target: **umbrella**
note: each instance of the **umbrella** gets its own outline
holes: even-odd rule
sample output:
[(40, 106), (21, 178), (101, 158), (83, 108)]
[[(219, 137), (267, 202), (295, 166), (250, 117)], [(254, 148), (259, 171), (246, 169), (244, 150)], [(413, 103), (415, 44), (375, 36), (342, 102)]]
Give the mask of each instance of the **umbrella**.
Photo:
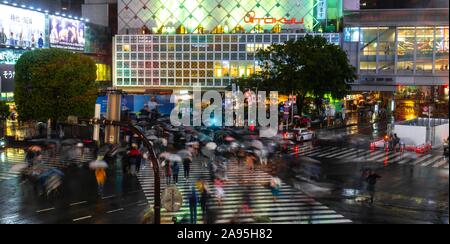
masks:
[(22, 170), (27, 168), (28, 166), (28, 164), (26, 163), (18, 163), (20, 164), (16, 164), (12, 166), (10, 170), (14, 172), (21, 172)]
[(96, 161), (92, 161), (89, 165), (90, 168), (93, 169), (104, 168), (102, 169), (108, 168), (108, 164), (103, 160), (94, 160)]
[(181, 163), (182, 162), (182, 158), (179, 155), (166, 152), (165, 152), (161, 154), (160, 153), (160, 158), (164, 158), (169, 161), (173, 162), (177, 162)]
[(153, 135), (152, 136), (148, 136), (147, 139), (150, 140), (158, 140), (158, 137), (157, 137)]
[(229, 152), (229, 147), (226, 145), (223, 144), (221, 145), (216, 148), (216, 152), (221, 153), (225, 153)]
[(61, 176), (62, 178), (64, 175), (65, 174), (61, 171), (55, 168), (51, 168), (40, 175), (40, 178), (45, 178), (54, 174), (57, 174)]
[(182, 150), (178, 152), (177, 155), (178, 155), (182, 158), (184, 159), (187, 158), (192, 158), (192, 153), (190, 151), (186, 150)]
[(77, 139), (66, 139), (64, 140), (60, 143), (64, 144), (68, 145), (66, 144), (72, 145), (77, 143), (80, 141)]
[(206, 144), (205, 147), (207, 149), (212, 151), (216, 149), (217, 148), (217, 144), (213, 142), (210, 142)]
[(224, 139), (224, 140), (229, 142), (233, 141), (237, 140), (236, 139), (230, 136), (226, 136)]
[(198, 137), (201, 142), (211, 142), (213, 141), (212, 137), (206, 135), (202, 133), (199, 133)]
[(251, 144), (251, 146), (257, 149), (263, 149), (264, 147), (263, 143), (261, 141), (257, 140), (253, 140)]

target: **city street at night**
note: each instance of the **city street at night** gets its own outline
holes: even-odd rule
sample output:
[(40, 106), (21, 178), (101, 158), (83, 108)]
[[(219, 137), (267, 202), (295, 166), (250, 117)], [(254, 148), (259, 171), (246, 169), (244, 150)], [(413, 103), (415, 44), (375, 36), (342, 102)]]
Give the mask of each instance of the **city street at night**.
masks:
[[(15, 225), (99, 225), (116, 224), (161, 226), (173, 230), (165, 242), (193, 239), (207, 242), (219, 240), (267, 240), (297, 234), (302, 238), (307, 232), (288, 231), (284, 225), (357, 225), (418, 224), (449, 225), (449, 2), (445, 0), (79, 0), (7, 0), (0, 3), (0, 224)], [(275, 226), (280, 226), (287, 234), (279, 232)]]

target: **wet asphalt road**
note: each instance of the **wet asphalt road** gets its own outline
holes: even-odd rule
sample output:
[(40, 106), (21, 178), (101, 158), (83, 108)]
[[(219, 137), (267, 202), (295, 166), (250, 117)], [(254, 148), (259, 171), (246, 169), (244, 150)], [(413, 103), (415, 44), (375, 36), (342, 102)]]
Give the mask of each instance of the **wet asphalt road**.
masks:
[[(425, 159), (410, 154), (408, 161), (393, 155), (375, 156), (376, 152), (368, 152), (368, 145), (373, 139), (381, 137), (385, 134), (385, 126), (371, 125), (319, 131), (320, 144), (314, 147), (307, 143), (301, 146), (297, 156), (294, 150), (288, 154), (279, 162), (274, 161), (272, 172), (278, 174), (283, 180), (308, 194), (356, 223), (448, 223), (448, 166), (432, 167), (440, 162), (437, 152)], [(115, 223), (134, 224), (140, 222), (143, 212), (149, 206), (137, 178), (123, 175), (120, 164), (113, 168), (108, 169), (108, 177), (103, 196), (99, 196), (93, 172), (86, 168), (71, 167), (63, 169), (66, 175), (60, 196), (49, 199), (38, 195), (30, 182), (23, 182), (19, 177), (7, 176), (8, 168), (21, 161), (24, 153), (19, 150), (9, 150), (8, 153), (2, 152), (0, 165), (5, 177), (0, 182), (0, 223), (13, 223), (17, 224), (40, 223), (76, 224)], [(306, 163), (301, 156), (302, 150), (310, 153), (309, 158), (319, 161), (321, 178), (313, 181), (306, 181), (298, 176), (296, 168)], [(365, 188), (360, 178), (362, 168), (372, 168), (382, 177), (376, 187), (375, 204), (367, 203)], [(357, 148), (361, 149), (361, 153), (346, 153)], [(427, 159), (437, 159), (427, 166)]]

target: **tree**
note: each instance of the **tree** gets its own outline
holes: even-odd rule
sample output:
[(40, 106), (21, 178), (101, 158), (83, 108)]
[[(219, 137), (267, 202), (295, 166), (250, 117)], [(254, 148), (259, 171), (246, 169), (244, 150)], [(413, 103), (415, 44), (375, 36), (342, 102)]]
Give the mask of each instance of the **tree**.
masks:
[(285, 95), (297, 95), (297, 100), (298, 110), (303, 111), (305, 100), (308, 94), (312, 94), (315, 98), (316, 104), (320, 106), (323, 96), (328, 93), (331, 93), (333, 97), (340, 98), (344, 96), (349, 88), (348, 83), (352, 82), (356, 77), (355, 73), (356, 69), (350, 65), (346, 53), (337, 46), (329, 43), (324, 37), (307, 35), (305, 38), (296, 41), (291, 40), (283, 44), (273, 44), (267, 49), (258, 51), (257, 56), (262, 67), (262, 71), (248, 78), (238, 80), (239, 86), (248, 88), (257, 87), (272, 90), (276, 90)]
[(28, 52), (22, 55), (15, 66), (16, 72), (15, 103), (16, 101), (17, 109), (21, 120), (44, 120), (51, 119), (56, 122), (67, 118), (67, 116), (92, 117), (94, 113), (94, 108), (98, 90), (98, 85), (96, 82), (96, 66), (94, 62), (91, 58), (79, 53), (74, 53), (58, 49), (41, 49)]
[(0, 101), (0, 120), (2, 120), (8, 118), (11, 113), (10, 112), (10, 108), (8, 104), (4, 101)]

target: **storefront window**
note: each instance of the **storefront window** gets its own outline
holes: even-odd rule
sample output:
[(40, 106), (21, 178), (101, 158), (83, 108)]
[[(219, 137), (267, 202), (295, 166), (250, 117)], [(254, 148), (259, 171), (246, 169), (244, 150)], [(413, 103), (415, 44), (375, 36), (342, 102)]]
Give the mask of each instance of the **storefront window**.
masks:
[(398, 64), (397, 68), (399, 73), (412, 73), (414, 69), (413, 65), (414, 59), (415, 37), (415, 29), (413, 28), (400, 27), (398, 30), (398, 45), (397, 50), (398, 60)]
[(435, 66), (436, 72), (448, 72), (449, 58), (449, 27), (437, 27), (436, 30), (436, 62)]
[(361, 43), (361, 63), (360, 70), (361, 68), (361, 73), (374, 73), (376, 70), (376, 60), (378, 40), (377, 36), (378, 34), (378, 29), (376, 28), (362, 28), (361, 31), (361, 39), (360, 37)]
[(379, 28), (379, 34), (378, 63), (378, 73), (394, 73), (395, 65), (395, 28), (394, 27), (390, 28)]
[(416, 72), (418, 73), (427, 72), (431, 72), (433, 69), (433, 54), (434, 32), (434, 28), (427, 27), (427, 28), (416, 28), (417, 42), (417, 49)]

